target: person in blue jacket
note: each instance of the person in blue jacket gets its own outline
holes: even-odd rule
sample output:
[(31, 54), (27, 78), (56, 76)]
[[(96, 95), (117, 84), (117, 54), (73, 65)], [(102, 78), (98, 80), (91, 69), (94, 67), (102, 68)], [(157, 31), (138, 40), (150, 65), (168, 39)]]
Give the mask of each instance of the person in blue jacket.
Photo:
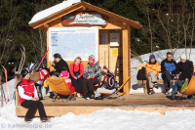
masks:
[(171, 52), (167, 52), (167, 58), (161, 62), (161, 67), (162, 77), (164, 81), (165, 85), (166, 92), (165, 93), (167, 96), (169, 93), (170, 87), (173, 86), (173, 80), (175, 76), (177, 73), (177, 67), (176, 62), (171, 58), (173, 58), (173, 54)]

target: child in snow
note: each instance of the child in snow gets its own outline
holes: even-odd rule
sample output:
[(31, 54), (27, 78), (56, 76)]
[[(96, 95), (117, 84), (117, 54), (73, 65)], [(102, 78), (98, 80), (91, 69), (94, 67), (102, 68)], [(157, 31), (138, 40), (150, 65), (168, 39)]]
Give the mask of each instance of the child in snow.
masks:
[(48, 122), (50, 121), (49, 117), (48, 119), (43, 105), (40, 101), (38, 97), (37, 92), (34, 81), (30, 80), (30, 74), (27, 70), (23, 70), (22, 73), (21, 83), (20, 81), (17, 86), (19, 98), (20, 105), (26, 108), (28, 108), (28, 110), (25, 116), (25, 118), (24, 120), (29, 123), (31, 122), (34, 115), (38, 107), (39, 115), (40, 113), (41, 122)]
[(109, 71), (106, 66), (104, 66), (102, 72), (103, 77), (104, 75), (104, 79), (102, 83), (98, 89), (96, 90), (95, 99), (96, 100), (101, 100), (103, 99), (103, 95), (99, 94), (102, 92), (105, 92), (112, 93), (116, 91), (115, 86), (115, 78), (114, 80), (115, 74)]
[(71, 79), (69, 77), (70, 74), (69, 73), (66, 69), (65, 71), (62, 71), (59, 76), (61, 77), (59, 78), (64, 78), (68, 87), (70, 92), (73, 93), (75, 92), (75, 88), (72, 86)]

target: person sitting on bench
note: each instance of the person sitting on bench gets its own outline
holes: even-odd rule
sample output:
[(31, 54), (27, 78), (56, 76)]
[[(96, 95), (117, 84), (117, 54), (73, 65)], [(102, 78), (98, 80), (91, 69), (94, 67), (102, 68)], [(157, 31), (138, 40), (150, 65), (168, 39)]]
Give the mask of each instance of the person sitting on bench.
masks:
[(171, 52), (167, 52), (167, 58), (161, 62), (161, 67), (162, 77), (164, 81), (165, 85), (165, 90), (166, 88), (165, 94), (168, 95), (169, 93), (169, 89), (170, 91), (171, 86), (173, 86), (173, 80), (175, 76), (175, 75), (177, 72), (177, 67), (176, 62), (171, 58), (173, 58), (173, 54)]
[(146, 77), (148, 81), (149, 85), (149, 92), (148, 94), (150, 95), (154, 93), (153, 91), (153, 87), (158, 88), (157, 81), (159, 72), (161, 71), (161, 67), (160, 63), (157, 62), (154, 55), (150, 55), (149, 60), (149, 64), (148, 62), (145, 66), (146, 70)]
[(71, 77), (73, 87), (75, 87), (75, 91), (77, 92), (77, 97), (79, 97), (82, 95), (80, 94), (81, 92), (83, 82), (83, 78), (84, 68), (83, 64), (81, 62), (81, 57), (76, 57), (74, 61), (75, 62), (71, 64), (70, 67), (70, 72), (72, 79)]
[[(181, 86), (182, 86), (185, 81), (189, 81), (191, 79), (194, 69), (193, 64), (194, 63), (186, 59), (186, 55), (184, 54), (182, 54), (180, 58), (181, 61), (177, 64), (178, 68), (178, 72), (177, 72), (179, 76), (177, 76), (178, 79), (173, 87), (172, 96), (172, 100), (174, 100), (177, 93), (177, 92)], [(189, 100), (191, 96), (188, 96)]]
[(99, 64), (97, 63), (99, 62), (95, 62), (95, 57), (94, 55), (90, 55), (89, 58), (89, 64), (85, 67), (83, 77), (84, 77), (83, 82), (83, 95), (82, 97), (87, 99), (90, 98), (94, 98), (94, 85), (99, 83), (101, 79), (101, 68)]
[(116, 91), (115, 86), (115, 81), (114, 77), (115, 79), (115, 74), (109, 71), (106, 66), (104, 66), (102, 72), (103, 77), (104, 75), (104, 79), (100, 86), (96, 91), (95, 98), (95, 100), (101, 100), (103, 99), (103, 95), (99, 94), (102, 92), (105, 92), (112, 93)]
[(38, 107), (38, 109), (41, 121), (42, 122), (49, 122), (50, 120), (47, 116), (43, 105), (40, 101), (38, 97), (37, 92), (34, 81), (30, 80), (30, 74), (27, 70), (23, 70), (21, 74), (22, 74), (21, 82), (19, 82), (17, 86), (19, 98), (20, 105), (26, 108), (28, 108), (28, 110), (25, 116), (25, 118), (24, 120), (29, 123), (31, 122), (34, 115)]
[(67, 70), (69, 73), (69, 68), (67, 62), (63, 60), (60, 54), (56, 53), (55, 55), (54, 53), (54, 63), (52, 65), (55, 69), (52, 71), (50, 75), (54, 75), (58, 77), (62, 70)]

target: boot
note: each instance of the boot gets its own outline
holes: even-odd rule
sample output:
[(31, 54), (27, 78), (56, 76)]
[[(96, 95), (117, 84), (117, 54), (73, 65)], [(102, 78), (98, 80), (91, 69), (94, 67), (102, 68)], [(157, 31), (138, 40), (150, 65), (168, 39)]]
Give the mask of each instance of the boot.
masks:
[(193, 100), (193, 95), (189, 95), (191, 96), (187, 96), (188, 101), (189, 100)]
[(165, 95), (168, 95), (169, 93), (169, 89), (166, 89)]
[(100, 97), (93, 98), (96, 100), (103, 100), (103, 95), (98, 96)]
[(94, 98), (95, 95), (93, 91), (89, 91), (86, 96), (86, 98), (91, 98), (89, 99)]
[(173, 100), (175, 100), (175, 95), (176, 97), (177, 92), (174, 92), (173, 90), (171, 98)]
[(149, 92), (148, 94), (151, 95), (154, 93), (152, 87), (151, 89), (150, 87)]
[(152, 82), (155, 84), (152, 86), (158, 89), (159, 87), (157, 83), (158, 82)]

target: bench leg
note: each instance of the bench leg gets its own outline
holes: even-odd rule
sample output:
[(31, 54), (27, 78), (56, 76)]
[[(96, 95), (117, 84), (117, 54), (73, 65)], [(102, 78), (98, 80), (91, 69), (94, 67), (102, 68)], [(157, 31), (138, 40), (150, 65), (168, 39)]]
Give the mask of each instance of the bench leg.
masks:
[(148, 81), (146, 81), (144, 91), (145, 94), (147, 94), (149, 90), (149, 86)]

